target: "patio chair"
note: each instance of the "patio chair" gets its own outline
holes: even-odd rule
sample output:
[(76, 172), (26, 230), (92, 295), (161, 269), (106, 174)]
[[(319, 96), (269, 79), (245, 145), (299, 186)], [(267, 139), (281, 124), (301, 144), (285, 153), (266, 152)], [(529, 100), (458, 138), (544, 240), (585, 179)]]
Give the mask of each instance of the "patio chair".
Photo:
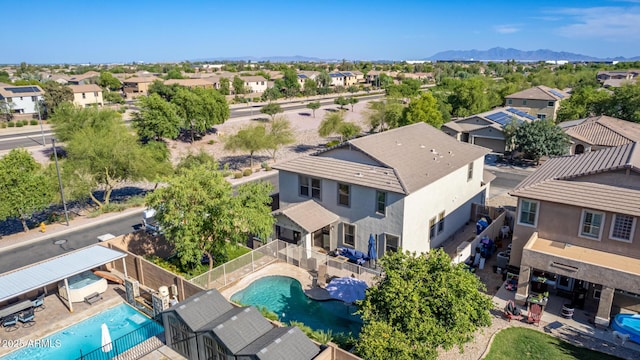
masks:
[(18, 320), (23, 323), (23, 327), (29, 327), (35, 325), (35, 317), (34, 310), (35, 309), (31, 308), (20, 313), (18, 317)]
[(39, 294), (37, 298), (34, 300), (32, 300), (32, 302), (34, 310), (38, 312), (43, 310), (47, 307), (44, 305), (44, 301), (45, 295), (44, 293), (40, 294)]
[(528, 314), (528, 322), (531, 324), (536, 324), (536, 326), (539, 326), (542, 314), (542, 307), (538, 304), (531, 304), (530, 307)]
[(2, 325), (5, 329), (5, 331), (10, 332), (16, 330), (17, 330), (18, 315), (14, 314), (12, 314), (2, 319)]
[(522, 313), (520, 309), (518, 309), (513, 300), (509, 300), (506, 305), (504, 309), (504, 316), (508, 319), (509, 323), (512, 320), (521, 320), (523, 317)]
[(326, 276), (327, 266), (325, 265), (320, 265), (318, 268), (317, 283), (319, 287), (323, 287), (326, 286)]

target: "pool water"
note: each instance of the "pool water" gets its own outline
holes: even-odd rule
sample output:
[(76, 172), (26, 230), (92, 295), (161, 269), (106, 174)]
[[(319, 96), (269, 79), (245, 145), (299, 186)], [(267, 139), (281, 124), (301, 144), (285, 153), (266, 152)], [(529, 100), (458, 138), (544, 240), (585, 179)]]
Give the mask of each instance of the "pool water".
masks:
[[(76, 359), (85, 354), (101, 347), (102, 335), (101, 327), (103, 323), (107, 324), (113, 344), (112, 349), (109, 353), (104, 353), (105, 358), (116, 357), (116, 349), (120, 353), (163, 331), (161, 325), (151, 324), (151, 320), (128, 305), (123, 303), (80, 322), (43, 339), (31, 339), (33, 343), (1, 358), (3, 360), (14, 360), (61, 359)], [(125, 338), (128, 341), (117, 341), (117, 339), (148, 324), (143, 332), (142, 330), (134, 336)], [(34, 342), (40, 340), (39, 344)], [(38, 316), (36, 312), (36, 321)]]
[(337, 300), (319, 301), (313, 300), (305, 295), (298, 280), (284, 276), (268, 276), (255, 281), (246, 288), (232, 296), (230, 300), (246, 305), (251, 305), (259, 307), (264, 307), (278, 315), (280, 321), (286, 323), (290, 321), (299, 321), (315, 330), (330, 330), (334, 333), (351, 333), (355, 336), (359, 335), (362, 325), (361, 318), (353, 313), (358, 309), (356, 307)]

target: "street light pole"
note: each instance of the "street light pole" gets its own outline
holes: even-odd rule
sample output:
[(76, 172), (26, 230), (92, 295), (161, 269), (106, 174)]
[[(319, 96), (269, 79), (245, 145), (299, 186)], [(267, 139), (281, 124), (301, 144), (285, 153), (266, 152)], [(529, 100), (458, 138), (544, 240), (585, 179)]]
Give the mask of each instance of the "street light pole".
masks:
[(43, 124), (41, 114), (40, 102), (38, 99), (36, 102), (36, 105), (38, 109), (38, 117), (41, 130), (42, 140), (42, 146), (46, 146), (45, 135), (44, 136)]
[(55, 138), (51, 138), (54, 155), (57, 174), (58, 179), (59, 183), (61, 199), (63, 204), (64, 213), (65, 215), (66, 225), (69, 226), (69, 220), (67, 208), (65, 199), (64, 194), (63, 186), (60, 173), (58, 161), (57, 152), (55, 144)]

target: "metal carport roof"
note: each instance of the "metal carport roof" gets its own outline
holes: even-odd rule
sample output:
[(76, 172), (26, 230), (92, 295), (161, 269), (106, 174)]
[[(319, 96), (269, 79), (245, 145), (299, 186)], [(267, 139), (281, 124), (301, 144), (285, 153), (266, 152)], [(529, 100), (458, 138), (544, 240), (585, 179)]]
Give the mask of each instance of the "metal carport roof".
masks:
[(97, 244), (92, 246), (87, 247), (46, 260), (9, 272), (0, 275), (0, 301), (4, 301), (43, 287), (82, 272), (125, 257), (127, 254)]

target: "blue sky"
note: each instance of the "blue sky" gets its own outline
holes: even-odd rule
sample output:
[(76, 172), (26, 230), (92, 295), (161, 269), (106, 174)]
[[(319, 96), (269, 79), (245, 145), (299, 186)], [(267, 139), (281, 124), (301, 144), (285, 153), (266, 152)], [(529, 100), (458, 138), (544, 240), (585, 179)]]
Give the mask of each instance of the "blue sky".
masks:
[(376, 0), (272, 1), (202, 1), (130, 0), (93, 1), (57, 0), (43, 1), (21, 0), (3, 2), (3, 36), (0, 63), (87, 63), (144, 61), (149, 62), (190, 60), (221, 57), (252, 56), (256, 57), (301, 55), (311, 57), (357, 60), (407, 60), (424, 58), (445, 50), (483, 50), (498, 46), (528, 50), (545, 49), (574, 52), (597, 57), (640, 56), (640, 0), (568, 1), (507, 1), (497, 0), (475, 1), (449, 0), (445, 1), (409, 0), (383, 1)]

